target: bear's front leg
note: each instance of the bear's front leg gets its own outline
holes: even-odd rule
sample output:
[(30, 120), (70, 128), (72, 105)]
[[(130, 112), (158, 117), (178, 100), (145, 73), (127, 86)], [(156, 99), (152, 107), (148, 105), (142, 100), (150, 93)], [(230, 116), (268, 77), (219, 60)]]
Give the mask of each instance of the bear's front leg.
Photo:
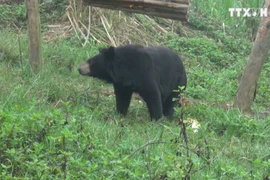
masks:
[(123, 115), (126, 115), (127, 113), (128, 107), (129, 107), (132, 94), (133, 91), (132, 90), (130, 87), (126, 87), (116, 84), (114, 84), (114, 90), (116, 98), (116, 102), (117, 112)]
[(151, 89), (151, 90), (139, 93), (142, 98), (143, 98), (147, 105), (150, 115), (151, 120), (157, 120), (161, 118), (162, 118), (162, 104), (161, 97), (160, 93), (158, 89)]

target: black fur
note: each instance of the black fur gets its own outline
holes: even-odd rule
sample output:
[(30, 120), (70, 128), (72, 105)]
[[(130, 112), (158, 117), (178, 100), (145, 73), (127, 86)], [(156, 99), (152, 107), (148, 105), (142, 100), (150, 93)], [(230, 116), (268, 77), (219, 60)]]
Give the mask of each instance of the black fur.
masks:
[[(90, 68), (90, 73), (87, 75), (101, 79), (113, 84), (115, 90), (117, 110), (121, 114), (126, 115), (130, 102), (131, 97), (133, 92), (138, 93), (146, 103), (150, 114), (151, 119), (158, 119), (162, 117), (162, 115), (169, 117), (173, 116), (175, 102), (171, 100), (178, 97), (179, 93), (172, 91), (178, 89), (178, 86), (186, 86), (187, 80), (185, 69), (183, 64), (179, 56), (168, 48), (156, 46), (148, 47), (137, 45), (127, 45), (115, 48), (113, 47), (105, 48), (101, 49), (99, 54), (89, 59), (86, 63), (88, 63)], [(79, 67), (79, 72), (84, 75), (81, 69)]]

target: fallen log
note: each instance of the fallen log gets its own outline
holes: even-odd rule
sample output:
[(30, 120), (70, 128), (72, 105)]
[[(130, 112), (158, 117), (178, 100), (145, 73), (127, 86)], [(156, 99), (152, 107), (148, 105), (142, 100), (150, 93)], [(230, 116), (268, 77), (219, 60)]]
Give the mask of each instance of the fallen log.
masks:
[(109, 9), (116, 10), (124, 11), (143, 14), (171, 19), (183, 21), (188, 21), (189, 15), (189, 4), (190, 0), (168, 0), (164, 2), (165, 1), (149, 0), (84, 0), (84, 3), (91, 6)]

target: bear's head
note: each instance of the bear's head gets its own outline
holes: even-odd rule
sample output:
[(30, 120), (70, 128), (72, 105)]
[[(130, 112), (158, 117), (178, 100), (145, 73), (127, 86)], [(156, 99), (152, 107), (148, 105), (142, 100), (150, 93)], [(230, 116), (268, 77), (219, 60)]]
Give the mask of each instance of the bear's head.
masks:
[(79, 66), (78, 70), (80, 74), (84, 76), (88, 76), (97, 78), (111, 82), (112, 80), (112, 79), (107, 71), (108, 65), (109, 64), (108, 62), (112, 60), (114, 57), (114, 47), (111, 47), (107, 48), (100, 48), (99, 50), (99, 54), (91, 58), (84, 63)]

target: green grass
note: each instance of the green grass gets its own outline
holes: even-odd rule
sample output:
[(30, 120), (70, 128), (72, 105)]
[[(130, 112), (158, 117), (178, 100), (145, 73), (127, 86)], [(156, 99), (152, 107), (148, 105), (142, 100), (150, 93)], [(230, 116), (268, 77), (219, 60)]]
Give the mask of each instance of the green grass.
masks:
[[(245, 117), (236, 109), (227, 110), (210, 105), (212, 102), (221, 103), (232, 103), (234, 98), (241, 75), (251, 48), (251, 43), (241, 36), (237, 38), (224, 32), (220, 29), (203, 31), (195, 30), (191, 32), (191, 37), (180, 37), (176, 34), (170, 33), (163, 37), (158, 37), (159, 43), (171, 48), (182, 56), (186, 67), (188, 78), (188, 85), (184, 97), (206, 101), (207, 105), (199, 104), (185, 106), (183, 118), (197, 120), (201, 125), (197, 133), (192, 130), (190, 122), (185, 122), (189, 150), (187, 155), (186, 144), (181, 133), (183, 129), (179, 121), (181, 114), (181, 109), (177, 106), (175, 115), (171, 120), (164, 118), (157, 122), (151, 122), (145, 104), (133, 98), (127, 117), (122, 117), (115, 112), (115, 97), (103, 91), (113, 92), (112, 86), (96, 79), (80, 76), (76, 69), (80, 63), (97, 53), (100, 45), (90, 44), (84, 47), (73, 36), (56, 40), (49, 43), (43, 43), (43, 51), (45, 64), (43, 74), (33, 75), (29, 69), (26, 33), (23, 29), (20, 37), (22, 52), (20, 57), (17, 33), (9, 29), (1, 29), (0, 40), (0, 179), (177, 179), (183, 179), (188, 175), (193, 179), (241, 179), (245, 180), (262, 179), (270, 176), (270, 139), (270, 117), (262, 120), (256, 116), (249, 118)], [(258, 92), (252, 109), (257, 113), (269, 107), (270, 90), (269, 85), (270, 63), (266, 61), (258, 83)]]
[[(198, 133), (194, 133), (189, 123), (187, 133), (189, 141), (190, 157), (186, 156), (185, 144), (180, 134), (181, 128), (178, 124), (179, 114), (179, 109), (172, 121), (165, 118), (158, 122), (150, 122), (145, 104), (133, 99), (127, 117), (123, 118), (115, 112), (115, 100), (113, 96), (97, 93), (103, 89), (111, 91), (113, 87), (95, 79), (82, 77), (77, 73), (76, 68), (79, 64), (97, 52), (98, 46), (79, 47), (76, 43), (63, 39), (43, 46), (45, 63), (44, 71), (41, 75), (35, 76), (30, 73), (27, 60), (27, 52), (23, 50), (23, 64), (17, 63), (19, 56), (17, 38), (12, 32), (3, 31), (1, 44), (2, 54), (0, 74), (1, 90), (0, 100), (1, 104), (0, 119), (1, 134), (0, 139), (2, 145), (0, 149), (1, 179), (150, 179), (161, 179), (166, 177), (170, 179), (180, 179), (186, 176), (191, 166), (189, 162), (193, 163), (190, 173), (192, 179), (260, 179), (265, 176), (269, 176), (270, 160), (269, 135), (270, 129), (269, 124), (270, 118), (261, 121), (256, 118), (252, 120), (244, 117), (235, 109), (227, 111), (221, 108), (199, 104), (185, 108), (184, 118), (196, 119), (201, 125)], [(191, 40), (188, 46), (191, 52), (185, 54), (189, 83), (185, 96), (205, 100), (209, 102), (232, 102), (239, 81), (235, 78), (239, 72), (234, 69), (245, 64), (238, 61), (224, 68), (214, 64), (208, 56), (191, 60), (197, 53), (191, 49), (204, 45)], [(214, 48), (220, 56), (227, 56), (214, 42), (210, 41), (204, 48)], [(21, 38), (22, 47), (26, 47), (27, 41), (24, 32)], [(256, 105), (264, 107), (264, 101), (259, 93), (260, 100)], [(267, 71), (262, 76), (263, 84), (267, 84)], [(179, 42), (187, 42), (180, 37)]]

